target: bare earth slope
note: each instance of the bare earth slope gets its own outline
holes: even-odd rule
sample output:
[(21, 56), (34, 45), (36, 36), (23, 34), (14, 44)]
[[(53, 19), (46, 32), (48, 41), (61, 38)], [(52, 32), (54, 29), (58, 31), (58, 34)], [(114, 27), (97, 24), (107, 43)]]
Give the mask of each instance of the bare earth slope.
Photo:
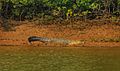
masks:
[[(62, 26), (52, 25), (45, 25), (39, 26), (41, 25), (35, 25), (31, 23), (25, 23), (27, 24), (23, 24), (19, 26), (14, 27), (15, 31), (10, 31), (6, 32), (1, 29), (3, 28), (0, 28), (0, 45), (19, 45), (30, 46), (30, 44), (28, 42), (27, 38), (30, 36), (38, 36), (52, 38), (61, 38), (73, 40), (80, 40), (86, 42), (83, 44), (73, 45), (76, 46), (110, 46), (108, 47), (116, 46), (120, 47), (120, 26), (112, 25), (93, 26), (92, 27), (87, 29), (87, 28), (81, 31), (82, 30), (77, 29), (67, 28), (63, 26), (61, 27)], [(31, 45), (38, 46), (62, 46), (62, 44), (60, 44), (48, 43), (47, 45), (43, 43), (39, 42), (35, 42)]]

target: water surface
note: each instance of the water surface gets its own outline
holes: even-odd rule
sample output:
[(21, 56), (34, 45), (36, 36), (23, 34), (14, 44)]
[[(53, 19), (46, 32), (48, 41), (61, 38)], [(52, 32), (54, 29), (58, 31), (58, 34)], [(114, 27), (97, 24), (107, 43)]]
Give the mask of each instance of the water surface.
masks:
[(120, 48), (118, 47), (34, 47), (16, 46), (0, 46), (0, 70), (3, 71), (120, 71)]

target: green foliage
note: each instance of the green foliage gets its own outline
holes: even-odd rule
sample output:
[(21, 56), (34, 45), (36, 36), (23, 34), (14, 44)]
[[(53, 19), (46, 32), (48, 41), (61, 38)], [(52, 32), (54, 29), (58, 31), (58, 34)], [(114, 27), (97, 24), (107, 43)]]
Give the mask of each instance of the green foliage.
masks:
[(102, 12), (100, 11), (105, 10), (106, 5), (107, 6), (109, 10), (110, 8), (110, 13), (112, 12), (114, 14), (118, 14), (116, 15), (120, 14), (120, 0), (116, 0), (114, 3), (113, 0), (110, 1), (109, 4), (104, 1), (106, 0), (1, 0), (0, 3), (0, 11), (2, 15), (7, 16), (10, 18), (16, 19), (16, 18), (21, 20), (24, 19), (31, 19), (35, 17), (41, 17), (39, 18), (46, 16), (46, 15), (49, 16), (66, 18), (70, 17), (81, 16), (87, 16), (89, 14), (95, 13), (97, 10), (97, 13)]

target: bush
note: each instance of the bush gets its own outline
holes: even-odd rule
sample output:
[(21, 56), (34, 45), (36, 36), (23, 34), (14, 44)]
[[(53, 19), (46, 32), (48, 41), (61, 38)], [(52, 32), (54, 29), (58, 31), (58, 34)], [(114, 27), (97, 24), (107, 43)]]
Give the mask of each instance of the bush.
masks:
[(0, 3), (0, 12), (3, 17), (8, 18), (16, 19), (20, 20), (29, 19), (33, 19), (35, 17), (44, 18), (44, 16), (51, 16), (56, 18), (57, 17), (67, 18), (79, 16), (77, 17), (84, 17), (88, 18), (86, 17), (90, 15), (97, 17), (96, 16), (100, 15), (104, 15), (104, 13), (109, 13), (110, 15), (114, 15), (119, 16), (120, 14), (120, 0), (109, 0), (111, 1), (107, 0), (1, 0)]

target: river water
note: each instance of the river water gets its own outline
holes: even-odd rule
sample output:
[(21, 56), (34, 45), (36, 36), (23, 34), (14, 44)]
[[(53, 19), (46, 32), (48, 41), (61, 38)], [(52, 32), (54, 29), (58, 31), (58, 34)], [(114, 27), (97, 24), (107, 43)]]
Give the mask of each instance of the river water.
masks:
[(3, 71), (120, 71), (120, 48), (118, 47), (28, 47), (20, 46), (15, 47), (9, 46), (11, 47), (6, 46), (2, 47), (1, 45), (0, 47), (0, 70)]

